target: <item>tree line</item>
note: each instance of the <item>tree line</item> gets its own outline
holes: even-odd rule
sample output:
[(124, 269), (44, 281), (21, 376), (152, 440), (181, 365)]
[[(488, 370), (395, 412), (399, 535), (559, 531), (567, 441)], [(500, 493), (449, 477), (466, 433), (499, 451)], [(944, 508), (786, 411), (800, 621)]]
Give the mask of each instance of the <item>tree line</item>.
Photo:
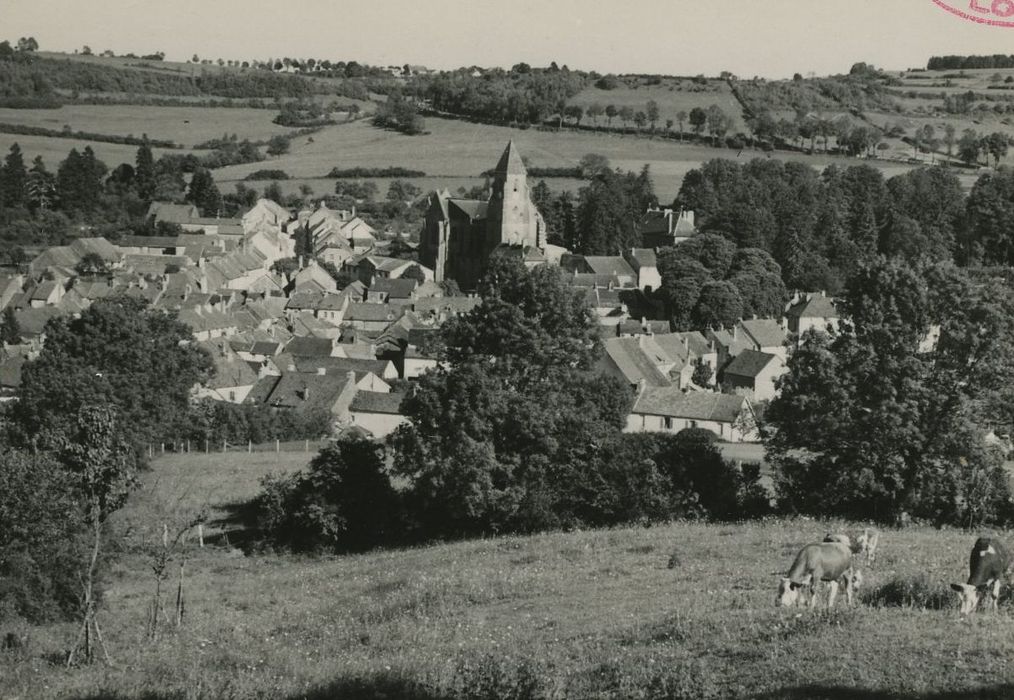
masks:
[(927, 70), (981, 69), (998, 68), (1014, 68), (1014, 55), (995, 54), (993, 55), (954, 55), (932, 56), (927, 63)]

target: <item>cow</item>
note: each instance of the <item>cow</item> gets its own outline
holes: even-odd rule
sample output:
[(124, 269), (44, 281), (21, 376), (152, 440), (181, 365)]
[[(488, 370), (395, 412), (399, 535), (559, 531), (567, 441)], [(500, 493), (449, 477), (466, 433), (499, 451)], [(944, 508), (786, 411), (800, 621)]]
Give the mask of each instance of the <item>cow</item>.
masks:
[(1011, 568), (1012, 564), (1008, 551), (998, 539), (990, 537), (981, 537), (976, 540), (971, 552), (969, 562), (969, 576), (967, 582), (963, 584), (953, 583), (951, 587), (959, 596), (961, 614), (969, 614), (975, 610), (983, 593), (989, 592), (989, 607), (996, 611), (1000, 590), (1001, 580)]
[(875, 562), (877, 548), (879, 543), (880, 532), (876, 529), (867, 527), (857, 539), (860, 553), (864, 553), (867, 566), (871, 565)]
[(829, 583), (828, 609), (832, 608), (837, 598), (839, 585), (844, 583), (848, 605), (853, 603), (854, 590), (860, 580), (852, 565), (852, 554), (850, 539), (844, 535), (829, 535), (830, 540), (804, 546), (797, 555), (786, 576), (781, 577), (775, 605), (788, 607), (801, 603), (800, 592), (805, 591), (809, 593), (809, 605), (811, 609), (816, 607), (815, 587), (823, 580)]

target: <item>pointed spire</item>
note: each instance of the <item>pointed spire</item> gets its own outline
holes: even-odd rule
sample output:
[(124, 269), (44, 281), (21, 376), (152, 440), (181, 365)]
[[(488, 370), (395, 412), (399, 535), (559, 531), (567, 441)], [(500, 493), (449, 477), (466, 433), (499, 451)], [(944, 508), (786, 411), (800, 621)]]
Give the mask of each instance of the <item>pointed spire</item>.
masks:
[(510, 139), (494, 171), (497, 174), (526, 175), (526, 169), (519, 152), (513, 141)]

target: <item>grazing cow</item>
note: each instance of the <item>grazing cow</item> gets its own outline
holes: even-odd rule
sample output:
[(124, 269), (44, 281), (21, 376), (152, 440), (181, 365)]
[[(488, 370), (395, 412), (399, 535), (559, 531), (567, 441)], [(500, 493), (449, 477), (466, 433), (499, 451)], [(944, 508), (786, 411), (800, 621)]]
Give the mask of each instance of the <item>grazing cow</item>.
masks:
[(857, 538), (860, 553), (865, 553), (866, 564), (869, 566), (874, 563), (879, 542), (880, 533), (876, 528), (864, 528), (864, 533)]
[(852, 605), (854, 589), (856, 585), (856, 573), (852, 567), (852, 554), (849, 537), (843, 535), (829, 535), (830, 541), (807, 545), (800, 550), (786, 576), (781, 578), (776, 605), (789, 607), (801, 603), (800, 590), (809, 591), (809, 608), (816, 607), (815, 587), (822, 581), (828, 582), (830, 589), (828, 600), (828, 609), (832, 608), (837, 598), (839, 584), (844, 582), (848, 604)]
[(981, 537), (975, 542), (970, 556), (969, 565), (970, 573), (966, 584), (951, 584), (951, 588), (958, 593), (961, 606), (961, 614), (967, 614), (976, 610), (980, 597), (980, 591), (984, 593), (988, 589), (990, 597), (989, 605), (995, 612), (1000, 590), (1001, 580), (1011, 568), (1012, 564), (1008, 551), (997, 539), (989, 537)]

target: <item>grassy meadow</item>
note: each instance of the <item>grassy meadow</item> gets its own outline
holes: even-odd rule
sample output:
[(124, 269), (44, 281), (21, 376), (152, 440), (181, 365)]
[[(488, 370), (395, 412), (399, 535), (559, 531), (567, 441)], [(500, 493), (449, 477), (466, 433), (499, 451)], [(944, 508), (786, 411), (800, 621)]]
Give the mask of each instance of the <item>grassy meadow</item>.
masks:
[(278, 111), (269, 109), (237, 108), (173, 107), (130, 105), (66, 105), (56, 109), (22, 109), (0, 108), (0, 123), (24, 125), (60, 130), (67, 124), (75, 131), (123, 136), (132, 135), (139, 137), (146, 132), (153, 139), (168, 139), (187, 148), (227, 133), (257, 141), (266, 140), (274, 135), (291, 133), (291, 129), (271, 123)]
[(244, 553), (220, 537), (203, 549), (188, 549), (186, 622), (154, 643), (144, 639), (145, 615), (154, 586), (148, 563), (150, 543), (173, 513), (209, 505), (220, 530), (232, 528), (225, 514), (257, 491), (257, 479), (271, 471), (291, 471), (307, 461), (305, 452), (159, 457), (134, 500), (114, 522), (116, 548), (99, 620), (115, 664), (65, 669), (59, 661), (75, 629), (66, 623), (33, 628), (26, 650), (0, 652), (0, 698), (300, 698), (759, 697), (763, 698), (918, 697), (935, 692), (984, 690), (982, 697), (1009, 697), (1014, 690), (1012, 605), (1002, 601), (1000, 613), (959, 617), (946, 583), (965, 579), (967, 554), (976, 533), (924, 528), (885, 531), (857, 607), (815, 612), (773, 607), (778, 573), (787, 569), (798, 547), (831, 531), (853, 531), (860, 526), (798, 519), (741, 524), (685, 523), (478, 540), (340, 557), (300, 557), (271, 553)]
[[(263, 162), (230, 166), (214, 171), (216, 182), (235, 181), (260, 168), (278, 168), (299, 179), (318, 179), (333, 168), (402, 166), (424, 171), (429, 178), (471, 178), (480, 183), (479, 174), (495, 165), (508, 141), (513, 139), (523, 155), (535, 166), (546, 167), (574, 166), (587, 152), (607, 155), (614, 167), (637, 171), (646, 163), (650, 165), (656, 191), (661, 201), (668, 202), (676, 195), (685, 173), (712, 158), (743, 160), (765, 156), (761, 151), (714, 148), (640, 136), (562, 130), (558, 132), (513, 128), (431, 117), (426, 117), (427, 135), (410, 136), (374, 127), (364, 120), (327, 127), (311, 136), (293, 140), (289, 153)], [(832, 162), (848, 167), (863, 161), (834, 156), (779, 153), (771, 156), (784, 160), (797, 160), (821, 169)], [(913, 166), (903, 163), (874, 162), (888, 177), (909, 170)]]

